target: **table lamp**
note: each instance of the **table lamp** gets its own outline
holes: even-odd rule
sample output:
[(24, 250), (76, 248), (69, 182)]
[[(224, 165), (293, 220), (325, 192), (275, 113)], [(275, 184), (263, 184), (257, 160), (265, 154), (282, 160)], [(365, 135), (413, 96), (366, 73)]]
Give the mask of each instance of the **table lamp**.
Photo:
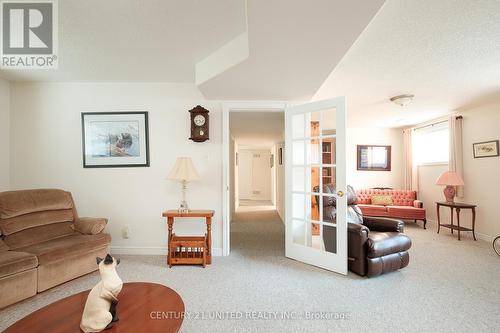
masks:
[(447, 202), (454, 202), (454, 199), (456, 192), (455, 186), (463, 186), (464, 182), (460, 176), (455, 172), (451, 171), (447, 171), (442, 173), (436, 181), (436, 185), (446, 185), (446, 186), (443, 192), (445, 196)]
[(178, 157), (174, 166), (168, 176), (167, 179), (180, 181), (182, 185), (182, 200), (179, 208), (179, 212), (188, 212), (189, 210), (188, 205), (186, 201), (186, 197), (187, 183), (191, 181), (199, 180), (200, 178), (192, 162), (191, 158), (187, 157)]

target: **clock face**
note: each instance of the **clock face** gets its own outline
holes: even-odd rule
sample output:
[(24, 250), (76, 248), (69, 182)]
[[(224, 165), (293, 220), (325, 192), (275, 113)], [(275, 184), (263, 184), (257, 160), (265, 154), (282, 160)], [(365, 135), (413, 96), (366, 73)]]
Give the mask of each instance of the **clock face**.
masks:
[(204, 116), (202, 115), (196, 115), (194, 118), (194, 122), (196, 126), (202, 126), (205, 124), (205, 120), (206, 121)]

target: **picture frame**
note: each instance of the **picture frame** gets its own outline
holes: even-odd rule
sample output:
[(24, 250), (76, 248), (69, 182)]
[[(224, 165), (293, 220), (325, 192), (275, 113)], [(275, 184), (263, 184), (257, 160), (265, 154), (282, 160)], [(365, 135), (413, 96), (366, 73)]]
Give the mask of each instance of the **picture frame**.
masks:
[(82, 144), (83, 168), (106, 168), (129, 167), (150, 167), (148, 111), (128, 111), (126, 112), (89, 112), (81, 113), (82, 127)]
[(474, 158), (481, 158), (494, 157), (499, 156), (500, 149), (500, 145), (499, 140), (490, 140), (492, 141), (487, 141), (483, 142), (473, 143), (473, 154)]
[(391, 171), (391, 145), (357, 145), (357, 170), (362, 171)]

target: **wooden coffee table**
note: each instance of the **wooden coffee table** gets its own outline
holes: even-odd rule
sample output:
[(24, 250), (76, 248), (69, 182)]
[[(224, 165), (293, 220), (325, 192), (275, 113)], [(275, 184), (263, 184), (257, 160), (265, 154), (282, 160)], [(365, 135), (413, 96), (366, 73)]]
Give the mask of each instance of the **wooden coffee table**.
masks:
[[(178, 332), (182, 324), (184, 316), (184, 304), (180, 296), (173, 290), (162, 285), (151, 283), (125, 283), (119, 296), (118, 311), (119, 321), (115, 322), (113, 328), (103, 331), (107, 333), (131, 333), (144, 332), (153, 333)], [(55, 302), (36, 311), (7, 328), (3, 333), (82, 333), (79, 326), (87, 296), (90, 290), (88, 290)]]

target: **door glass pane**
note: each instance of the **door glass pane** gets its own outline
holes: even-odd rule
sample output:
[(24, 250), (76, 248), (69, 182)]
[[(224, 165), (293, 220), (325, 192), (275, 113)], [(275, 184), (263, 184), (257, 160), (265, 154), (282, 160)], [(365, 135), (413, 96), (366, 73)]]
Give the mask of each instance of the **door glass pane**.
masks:
[(333, 253), (337, 253), (337, 236), (336, 227), (328, 225), (321, 225), (322, 229), (322, 235), (324, 247), (325, 251)]
[(307, 170), (303, 167), (293, 167), (293, 180), (292, 178), (293, 188), (292, 186), (293, 191), (305, 192), (305, 170)]
[(306, 220), (319, 221), (320, 219), (319, 209), (320, 205), (318, 204), (318, 200), (320, 204), (321, 203), (321, 199), (320, 197), (316, 195), (312, 195), (308, 194), (307, 196), (306, 194)]
[(305, 127), (305, 118), (304, 114), (299, 114), (297, 115), (293, 115), (292, 118), (292, 137), (293, 139), (297, 139), (304, 138), (305, 136), (305, 131), (304, 133)]
[(320, 140), (318, 139), (313, 139), (309, 140), (307, 145), (306, 164), (310, 165), (313, 164), (319, 164), (320, 162)]
[(322, 116), (321, 131), (322, 136), (331, 136), (336, 134), (336, 110), (334, 109), (323, 110)]
[(322, 157), (322, 163), (325, 164), (336, 164), (336, 138), (324, 138), (322, 141), (321, 151)]
[(306, 136), (313, 137), (318, 137), (320, 136), (321, 128), (321, 111), (317, 111), (306, 114), (306, 119), (308, 124), (306, 124)]
[(336, 171), (335, 167), (323, 167), (322, 170), (322, 177), (323, 185), (331, 184), (332, 188), (335, 189), (336, 189)]
[(309, 223), (308, 226), (310, 230), (310, 232), (308, 235), (309, 240), (308, 238), (307, 246), (314, 248), (321, 251), (324, 251), (324, 247), (323, 240), (321, 236), (321, 225), (317, 223)]
[(308, 167), (306, 173), (306, 177), (307, 181), (306, 185), (309, 191), (312, 192), (319, 192), (320, 180), (320, 167)]
[(292, 150), (292, 160), (294, 165), (303, 165), (304, 163), (304, 152), (305, 146), (304, 141), (294, 141), (292, 145), (293, 145)]
[(292, 234), (293, 242), (300, 245), (305, 245), (305, 238), (306, 240), (305, 233), (305, 228), (306, 224), (305, 221), (301, 220), (293, 220), (292, 223)]
[(305, 196), (304, 194), (300, 194), (294, 193), (292, 196), (293, 207), (292, 212), (293, 210), (292, 216), (293, 218), (304, 219), (305, 217)]

